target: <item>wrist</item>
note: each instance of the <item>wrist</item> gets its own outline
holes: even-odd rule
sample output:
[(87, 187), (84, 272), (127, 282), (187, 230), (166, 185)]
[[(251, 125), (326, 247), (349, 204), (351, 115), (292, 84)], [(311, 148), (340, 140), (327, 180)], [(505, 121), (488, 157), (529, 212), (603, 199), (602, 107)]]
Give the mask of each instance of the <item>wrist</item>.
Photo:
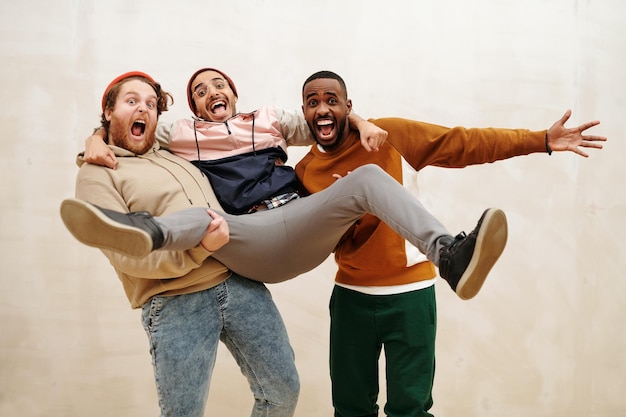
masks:
[(552, 152), (553, 152), (550, 146), (549, 147), (548, 131), (546, 131), (545, 138), (545, 145), (546, 151), (550, 156)]
[(349, 125), (352, 130), (360, 130), (360, 129), (362, 125), (365, 120), (361, 117), (354, 113), (350, 113), (348, 116)]
[(106, 144), (107, 142), (107, 132), (105, 128), (101, 126), (96, 128), (95, 128), (92, 134), (92, 136), (97, 136), (102, 139)]

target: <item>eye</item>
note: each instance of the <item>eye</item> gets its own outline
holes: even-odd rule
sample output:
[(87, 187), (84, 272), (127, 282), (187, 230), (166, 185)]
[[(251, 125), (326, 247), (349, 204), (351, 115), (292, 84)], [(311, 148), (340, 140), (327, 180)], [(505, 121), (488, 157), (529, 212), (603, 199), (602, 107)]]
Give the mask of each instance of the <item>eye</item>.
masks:
[(147, 105), (150, 109), (152, 109), (156, 107), (156, 103), (154, 102), (148, 102)]
[(308, 106), (311, 107), (315, 107), (317, 105), (317, 101), (315, 100), (311, 100), (308, 102)]
[(128, 101), (128, 103), (132, 105), (136, 104), (136, 100), (133, 98), (129, 98)]
[(338, 101), (334, 98), (330, 98), (328, 101), (329, 104), (336, 104), (337, 102)]
[(199, 97), (204, 97), (206, 95), (207, 91), (206, 89), (201, 89), (196, 91), (196, 95)]
[(215, 87), (218, 89), (224, 89), (225, 87), (225, 83), (221, 82), (219, 82), (215, 84)]

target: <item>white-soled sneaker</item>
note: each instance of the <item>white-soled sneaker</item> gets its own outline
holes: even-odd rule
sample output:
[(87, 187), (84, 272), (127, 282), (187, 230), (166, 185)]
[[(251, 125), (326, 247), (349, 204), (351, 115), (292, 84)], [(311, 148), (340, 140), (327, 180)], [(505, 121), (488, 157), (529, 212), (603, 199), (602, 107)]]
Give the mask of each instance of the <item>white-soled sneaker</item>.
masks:
[(65, 225), (72, 235), (83, 244), (101, 249), (111, 250), (132, 258), (141, 258), (162, 246), (164, 238), (163, 233), (149, 212), (122, 213), (102, 208), (84, 201), (76, 199), (67, 199), (62, 202), (60, 209), (61, 217)]
[(454, 239), (448, 238), (440, 252), (439, 271), (441, 277), (445, 279), (460, 298), (464, 300), (473, 298), (480, 290), (488, 274), (502, 253), (506, 244), (508, 233), (507, 218), (502, 210), (490, 208), (485, 211), (479, 220), (475, 229), (468, 236), (463, 232), (459, 233)]

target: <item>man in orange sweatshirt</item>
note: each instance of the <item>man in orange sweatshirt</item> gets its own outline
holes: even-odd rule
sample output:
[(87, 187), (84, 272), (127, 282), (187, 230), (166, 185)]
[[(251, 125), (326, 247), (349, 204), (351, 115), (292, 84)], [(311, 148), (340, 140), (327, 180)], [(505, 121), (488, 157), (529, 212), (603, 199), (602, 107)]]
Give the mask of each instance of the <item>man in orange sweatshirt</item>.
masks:
[[(433, 416), (428, 411), (432, 406), (432, 392), (435, 364), (436, 304), (434, 286), (436, 274), (434, 265), (379, 219), (370, 215), (366, 215), (345, 234), (334, 252), (338, 270), (330, 303), (331, 326), (330, 368), (335, 417), (366, 417), (378, 415), (378, 360), (384, 344), (386, 359), (387, 398), (385, 413), (388, 417)], [(365, 152), (360, 144), (358, 132), (348, 130), (346, 119), (352, 108), (343, 79), (331, 71), (320, 71), (310, 76), (304, 83), (302, 94), (304, 116), (317, 143), (296, 166), (296, 175), (308, 193), (315, 193), (328, 187), (337, 179), (366, 164), (376, 164), (401, 183), (410, 171), (415, 172), (426, 166), (457, 167), (489, 162), (537, 152), (571, 151), (586, 157), (580, 147), (599, 148), (605, 137), (582, 135), (583, 131), (600, 123), (595, 121), (568, 130), (564, 125), (570, 115), (569, 111), (547, 131), (449, 128), (400, 118), (371, 119), (370, 121), (388, 132), (387, 143), (377, 152)], [(443, 277), (446, 266), (443, 262), (438, 266)]]

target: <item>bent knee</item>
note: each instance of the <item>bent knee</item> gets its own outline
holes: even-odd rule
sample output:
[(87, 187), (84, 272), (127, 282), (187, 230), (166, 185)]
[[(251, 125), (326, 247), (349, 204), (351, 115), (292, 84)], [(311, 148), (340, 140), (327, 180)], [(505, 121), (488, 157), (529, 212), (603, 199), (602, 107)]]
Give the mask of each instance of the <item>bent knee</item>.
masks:
[(359, 172), (360, 174), (358, 175), (379, 175), (385, 173), (385, 172), (379, 165), (372, 163), (371, 163), (360, 166), (353, 171), (353, 173)]

